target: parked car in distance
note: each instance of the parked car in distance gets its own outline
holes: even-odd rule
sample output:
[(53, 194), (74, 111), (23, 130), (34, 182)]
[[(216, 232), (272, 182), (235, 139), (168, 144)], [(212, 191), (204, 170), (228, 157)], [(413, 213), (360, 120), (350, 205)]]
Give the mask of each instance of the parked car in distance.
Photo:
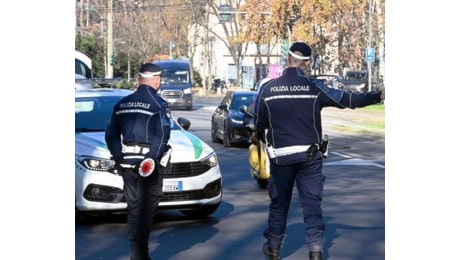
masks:
[(368, 80), (367, 71), (363, 70), (352, 70), (346, 72), (345, 76), (342, 81), (341, 81), (343, 85), (343, 89), (348, 91), (355, 92), (367, 92), (369, 91), (368, 84)]
[(382, 80), (380, 79), (377, 80), (371, 79), (371, 88), (369, 88), (369, 83), (368, 72), (365, 70), (351, 70), (346, 72), (345, 77), (340, 81), (343, 85), (343, 89), (348, 91), (355, 92), (367, 92), (371, 91), (378, 90), (383, 86)]
[[(77, 222), (83, 221), (86, 217), (115, 212), (125, 213), (127, 206), (123, 191), (123, 179), (114, 169), (114, 162), (105, 142), (105, 129), (110, 119), (113, 107), (121, 98), (133, 92), (131, 90), (121, 89), (99, 89), (75, 90), (75, 217)], [(172, 149), (170, 169), (164, 176), (163, 190), (164, 194), (159, 204), (158, 210), (178, 210), (187, 216), (198, 217), (205, 217), (216, 212), (222, 200), (222, 176), (216, 154), (212, 148), (196, 136), (187, 131), (192, 123), (188, 120), (180, 117), (171, 121), (171, 135), (169, 143)]]
[(229, 147), (235, 144), (250, 144), (250, 133), (243, 123), (244, 114), (239, 110), (242, 105), (249, 107), (257, 96), (257, 92), (248, 90), (237, 90), (235, 91), (228, 91), (221, 101), (218, 107), (213, 112), (211, 120), (211, 134), (212, 142), (216, 143), (221, 141), (225, 147)]

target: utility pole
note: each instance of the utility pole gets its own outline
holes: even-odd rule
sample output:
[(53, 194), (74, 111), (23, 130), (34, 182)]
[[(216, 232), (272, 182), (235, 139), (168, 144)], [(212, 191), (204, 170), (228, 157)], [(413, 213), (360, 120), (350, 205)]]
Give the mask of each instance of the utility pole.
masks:
[[(369, 12), (368, 37), (368, 49), (370, 49), (372, 44), (372, 0), (369, 0), (368, 2), (369, 8)], [(371, 83), (372, 75), (372, 63), (371, 61), (367, 61), (368, 75), (368, 90), (371, 91), (372, 89)]]
[(86, 27), (90, 26), (89, 25), (89, 15), (90, 17), (89, 10), (89, 0), (87, 0), (86, 3), (86, 8), (85, 6), (86, 10)]
[(174, 42), (170, 41), (169, 42), (169, 59), (173, 59), (172, 52), (172, 48), (176, 46), (175, 45)]
[[(129, 36), (126, 43), (125, 41), (124, 44), (125, 49), (126, 47), (127, 53), (127, 76), (129, 82), (131, 78), (131, 60), (130, 62), (131, 56), (131, 40)], [(126, 1), (123, 1), (124, 18), (125, 20), (126, 30), (129, 30), (128, 25), (128, 17), (127, 10)]]
[(107, 57), (106, 55), (107, 63), (107, 69), (106, 78), (113, 78), (113, 64), (114, 60), (113, 49), (113, 20), (112, 16), (113, 8), (113, 0), (108, 0), (107, 3)]
[(203, 92), (206, 96), (206, 89), (211, 89), (212, 80), (211, 77), (211, 60), (209, 57), (210, 53), (209, 46), (209, 32), (211, 28), (209, 24), (210, 22), (209, 12), (206, 13), (207, 25), (205, 37), (205, 51), (208, 57), (207, 58), (207, 84), (204, 84), (204, 92)]

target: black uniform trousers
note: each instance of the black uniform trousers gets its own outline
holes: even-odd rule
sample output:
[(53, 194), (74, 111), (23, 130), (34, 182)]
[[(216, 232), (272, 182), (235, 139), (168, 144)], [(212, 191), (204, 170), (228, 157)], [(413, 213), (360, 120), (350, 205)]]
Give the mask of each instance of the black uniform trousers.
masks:
[(291, 165), (280, 166), (273, 163), (270, 164), (270, 176), (268, 184), (268, 188), (269, 196), (271, 200), (269, 208), (268, 227), (263, 233), (272, 248), (280, 248), (285, 236), (286, 227), (288, 214), (292, 197), (294, 184), (297, 184), (297, 189), (304, 220), (304, 225), (305, 237), (310, 251), (323, 251), (325, 226), (321, 206), (325, 177), (322, 173), (323, 162), (321, 152), (316, 152), (308, 161)]
[(131, 260), (145, 260), (150, 259), (149, 254), (148, 244), (154, 216), (162, 195), (163, 176), (166, 168), (162, 167), (158, 164), (157, 165), (155, 170), (149, 177), (142, 177), (131, 169), (126, 169), (123, 171), (124, 191), (128, 206), (127, 224), (128, 226), (128, 239), (130, 240), (131, 250)]

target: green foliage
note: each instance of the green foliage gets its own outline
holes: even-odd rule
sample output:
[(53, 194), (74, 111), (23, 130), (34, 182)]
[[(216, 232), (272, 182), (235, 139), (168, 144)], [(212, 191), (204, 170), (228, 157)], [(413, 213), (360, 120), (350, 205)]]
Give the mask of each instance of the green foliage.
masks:
[(359, 108), (360, 110), (369, 111), (379, 111), (383, 112), (385, 111), (385, 107), (384, 104), (374, 104), (376, 105), (371, 105), (363, 108)]
[(116, 85), (117, 88), (126, 89), (132, 89), (134, 85), (134, 82), (132, 81), (128, 81), (127, 79), (123, 79), (121, 82)]
[(75, 49), (79, 50), (85, 53), (90, 57), (92, 61), (93, 73), (95, 77), (104, 77), (105, 73), (104, 60), (104, 47), (100, 40), (99, 42), (95, 35), (89, 34), (81, 35), (76, 33), (75, 40)]
[[(76, 34), (75, 39), (75, 49), (79, 50), (87, 54), (91, 58), (92, 62), (93, 69), (93, 73), (96, 78), (105, 78), (105, 69), (104, 60), (105, 62), (104, 45), (99, 41), (98, 41), (96, 36), (91, 34), (79, 35), (81, 34)], [(128, 78), (128, 56), (126, 52), (118, 52), (114, 53), (112, 62), (113, 72), (113, 78)], [(143, 59), (141, 57), (139, 53), (131, 54), (130, 62), (131, 66), (131, 74), (130, 79), (136, 73)]]
[(113, 68), (113, 77), (115, 78), (119, 77), (122, 78), (126, 78), (128, 77), (127, 72), (127, 66), (124, 64), (127, 64), (127, 55), (124, 53), (117, 53), (115, 54), (114, 55), (114, 64), (112, 64)]

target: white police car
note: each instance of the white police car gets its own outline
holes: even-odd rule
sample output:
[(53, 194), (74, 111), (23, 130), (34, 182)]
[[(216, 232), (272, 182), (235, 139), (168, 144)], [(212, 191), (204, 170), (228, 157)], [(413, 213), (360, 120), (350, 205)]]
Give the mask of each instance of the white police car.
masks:
[[(75, 215), (77, 222), (82, 221), (85, 217), (110, 212), (125, 212), (127, 207), (123, 192), (123, 181), (121, 176), (114, 173), (114, 162), (110, 159), (111, 155), (105, 143), (105, 129), (110, 118), (114, 104), (133, 91), (118, 89), (88, 89), (86, 90), (76, 90), (75, 103)], [(222, 199), (222, 177), (216, 154), (213, 149), (196, 136), (187, 131), (191, 122), (183, 118), (178, 118), (171, 122), (171, 135), (169, 143), (173, 150), (171, 157), (172, 170), (164, 178), (163, 190), (164, 194), (159, 205), (159, 209), (170, 210), (179, 210), (185, 215), (195, 217), (205, 217), (215, 212), (218, 208)]]

